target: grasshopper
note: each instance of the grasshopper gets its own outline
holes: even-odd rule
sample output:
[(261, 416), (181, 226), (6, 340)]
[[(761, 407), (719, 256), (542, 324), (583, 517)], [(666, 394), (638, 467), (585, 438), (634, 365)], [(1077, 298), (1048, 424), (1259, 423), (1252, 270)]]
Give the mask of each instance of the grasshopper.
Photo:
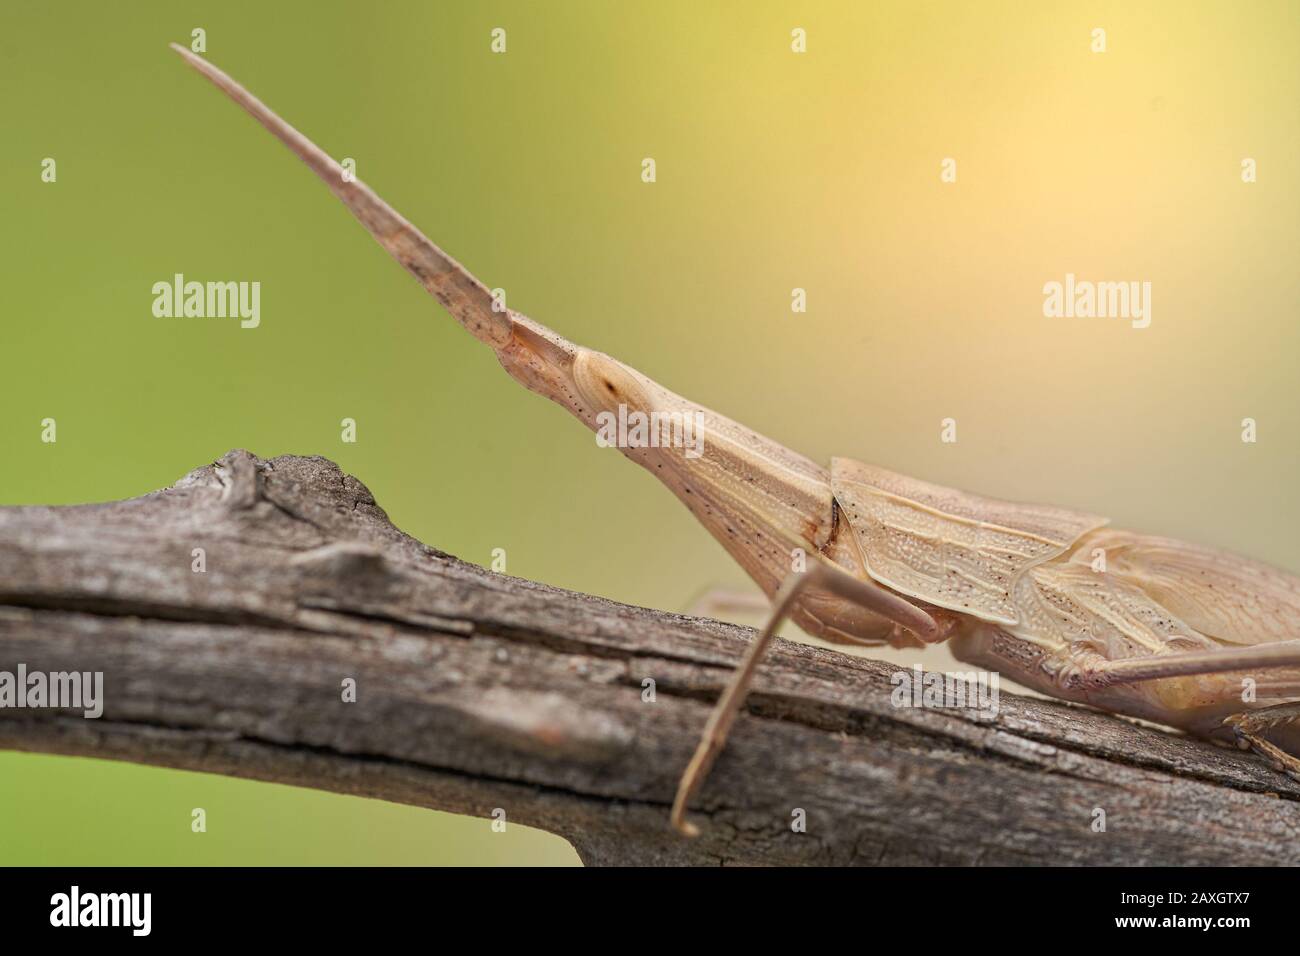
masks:
[(1300, 577), (1218, 549), (1106, 527), (1106, 518), (1058, 507), (1008, 502), (947, 488), (848, 458), (832, 458), (829, 469), (717, 413), (690, 402), (609, 355), (581, 347), (495, 300), (487, 288), (343, 167), (216, 67), (174, 43), (181, 56), (253, 116), (313, 170), (383, 247), (526, 388), (551, 399), (598, 433), (613, 417), (698, 423), (692, 455), (673, 442), (624, 442), (620, 451), (659, 478), (736, 560), (771, 601), (770, 617), (749, 646), (716, 703), (677, 791), (670, 823), (688, 836), (699, 832), (686, 818), (686, 808), (724, 746), (766, 648), (785, 619), (830, 642), (870, 646), (919, 647), (946, 641), (956, 658), (1055, 697), (1158, 723), (1263, 755), (1277, 770), (1300, 777), (1300, 650)]

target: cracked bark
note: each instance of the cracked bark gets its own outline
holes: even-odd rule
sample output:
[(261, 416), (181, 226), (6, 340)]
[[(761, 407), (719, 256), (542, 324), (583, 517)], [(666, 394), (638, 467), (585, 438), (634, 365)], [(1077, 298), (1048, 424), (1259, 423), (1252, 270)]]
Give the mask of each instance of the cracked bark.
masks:
[[(695, 804), (698, 840), (679, 838), (666, 826), (670, 799), (711, 704), (752, 633), (746, 628), (629, 606), (484, 571), (421, 544), (394, 528), (363, 485), (323, 458), (262, 459), (236, 450), (165, 489), (130, 501), (78, 506), (0, 508), (0, 670), (103, 671), (104, 716), (92, 721), (70, 711), (0, 708), (0, 748), (125, 760), (297, 785), (486, 817), (504, 807), (510, 820), (562, 834), (589, 864), (1300, 864), (1300, 786), (1252, 757), (1068, 705), (1002, 694), (1000, 715), (992, 723), (951, 712), (891, 707), (890, 666), (788, 642), (776, 642), (727, 748)], [(341, 702), (341, 681), (357, 680), (357, 703)], [(806, 811), (807, 833), (790, 830), (794, 808)], [(206, 552), (206, 572), (191, 570), (194, 547)], [(1106, 811), (1106, 832), (1092, 830), (1096, 807)], [(641, 699), (646, 678), (655, 680), (655, 702)]]

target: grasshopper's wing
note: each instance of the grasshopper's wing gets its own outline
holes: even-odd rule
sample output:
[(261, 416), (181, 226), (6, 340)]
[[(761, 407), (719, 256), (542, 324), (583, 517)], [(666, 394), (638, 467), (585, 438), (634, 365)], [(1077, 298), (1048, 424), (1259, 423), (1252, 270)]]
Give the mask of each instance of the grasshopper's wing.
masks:
[(1300, 578), (1271, 566), (1226, 551), (1174, 540), (1108, 529), (1089, 544), (1105, 550), (1107, 577), (1119, 579), (1141, 592), (1201, 634), (1227, 645), (1254, 645), (1296, 639), (1300, 631)]
[(1026, 570), (1061, 554), (1085, 534), (1107, 523), (1103, 517), (1052, 507), (1002, 501), (928, 483), (850, 459), (836, 458), (831, 461), (832, 492), (859, 545), (870, 577), (892, 589), (934, 605), (1011, 626), (1019, 620), (1014, 598), (1016, 583)]

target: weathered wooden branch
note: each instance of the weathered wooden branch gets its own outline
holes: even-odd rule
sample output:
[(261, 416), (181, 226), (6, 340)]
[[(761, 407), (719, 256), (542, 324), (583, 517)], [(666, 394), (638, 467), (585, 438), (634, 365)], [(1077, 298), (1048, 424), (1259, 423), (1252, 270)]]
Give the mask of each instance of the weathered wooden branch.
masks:
[[(510, 820), (562, 834), (588, 863), (1300, 864), (1300, 787), (1252, 757), (1078, 708), (1002, 693), (999, 718), (983, 722), (958, 711), (893, 707), (888, 665), (781, 641), (766, 663), (731, 741), (696, 803), (703, 836), (691, 842), (668, 829), (668, 806), (711, 703), (751, 634), (746, 628), (618, 604), (484, 571), (422, 545), (394, 528), (363, 485), (326, 459), (287, 457), (266, 461), (237, 450), (160, 492), (127, 501), (82, 506), (0, 508), (0, 670), (103, 671), (104, 716), (90, 720), (73, 711), (0, 708), (0, 748), (118, 759), (299, 785), (482, 816), (504, 807)], [(793, 809), (806, 811), (807, 831), (791, 832)], [(343, 702), (344, 679), (356, 679), (357, 702)], [(1106, 832), (1093, 831), (1096, 807), (1106, 811)], [(206, 571), (193, 570), (196, 548), (203, 548)], [(654, 680), (654, 701), (643, 699), (645, 679)]]

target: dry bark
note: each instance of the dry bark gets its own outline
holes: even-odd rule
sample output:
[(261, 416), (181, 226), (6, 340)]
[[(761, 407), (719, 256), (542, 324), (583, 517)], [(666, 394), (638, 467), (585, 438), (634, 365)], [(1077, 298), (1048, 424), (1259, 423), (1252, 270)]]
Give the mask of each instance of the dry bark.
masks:
[[(752, 633), (745, 628), (607, 601), (485, 571), (423, 545), (394, 528), (363, 485), (324, 458), (282, 457), (267, 461), (236, 450), (167, 489), (128, 501), (79, 506), (0, 508), (0, 670), (103, 671), (106, 702), (100, 720), (69, 711), (0, 708), (0, 748), (108, 758), (279, 782), (482, 816), (502, 807), (510, 820), (559, 833), (592, 864), (1300, 864), (1300, 787), (1252, 757), (1079, 708), (1002, 693), (999, 718), (985, 722), (958, 711), (893, 707), (888, 665), (780, 640), (767, 659), (737, 730), (695, 805), (704, 834), (692, 842), (668, 830), (668, 806), (712, 701)], [(344, 679), (356, 679), (356, 703), (341, 700)], [(795, 808), (806, 812), (807, 831), (791, 831)], [(195, 548), (205, 551), (206, 572), (192, 571)], [(1096, 808), (1106, 811), (1106, 832), (1093, 831)], [(644, 700), (644, 680), (654, 680), (654, 702)]]

